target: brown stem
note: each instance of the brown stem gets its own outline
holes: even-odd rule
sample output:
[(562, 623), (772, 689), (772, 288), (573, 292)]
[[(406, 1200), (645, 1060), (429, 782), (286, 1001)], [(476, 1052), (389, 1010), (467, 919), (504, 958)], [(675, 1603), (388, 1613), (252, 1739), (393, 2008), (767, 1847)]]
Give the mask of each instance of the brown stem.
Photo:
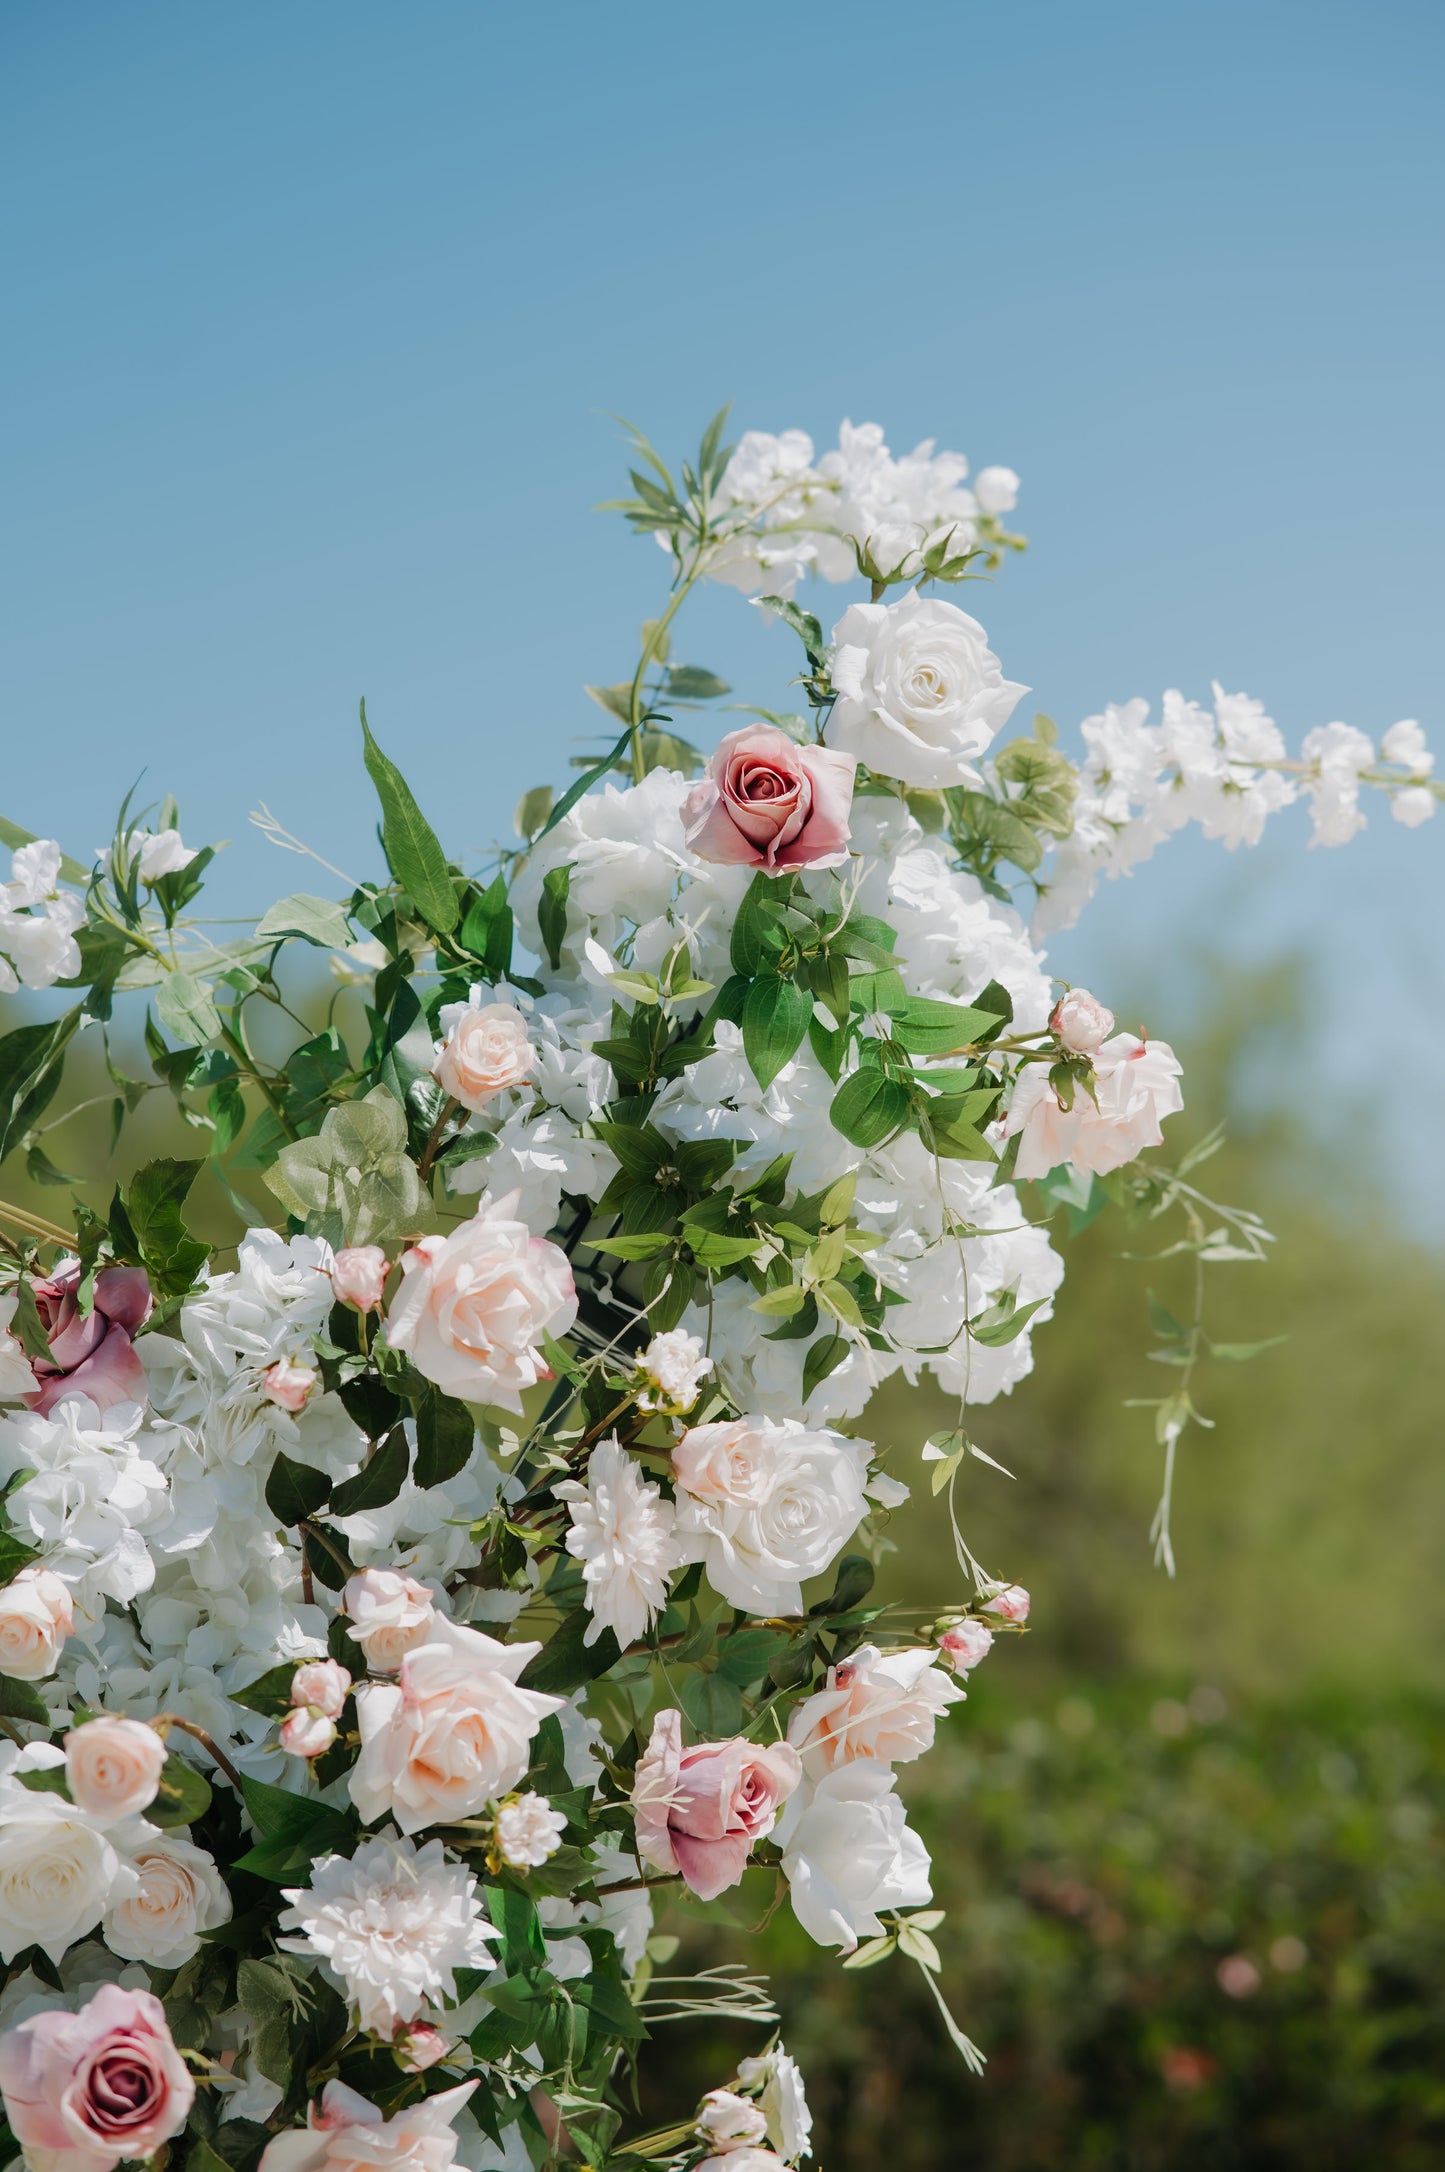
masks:
[[(356, 1573), (354, 1566), (321, 1528), (308, 1520), (304, 1520), (296, 1526), (303, 1538), (310, 1536), (315, 1539), (349, 1578)], [(303, 1544), (303, 1563), (305, 1555)]]
[(683, 1882), (681, 1872), (653, 1878), (642, 1877), (605, 1886), (599, 1886), (595, 1889), (599, 1898), (607, 1895), (636, 1890), (647, 1890), (674, 1882)]
[(228, 1778), (239, 1793), (242, 1788), (241, 1776), (228, 1756), (205, 1729), (177, 1714), (164, 1712), (151, 1723), (157, 1732), (164, 1733), (171, 1728), (177, 1728), (198, 1741)]
[(426, 1183), (446, 1125), (460, 1104), (456, 1096), (448, 1096), (428, 1137), (419, 1166), (419, 1175), (422, 1182)]

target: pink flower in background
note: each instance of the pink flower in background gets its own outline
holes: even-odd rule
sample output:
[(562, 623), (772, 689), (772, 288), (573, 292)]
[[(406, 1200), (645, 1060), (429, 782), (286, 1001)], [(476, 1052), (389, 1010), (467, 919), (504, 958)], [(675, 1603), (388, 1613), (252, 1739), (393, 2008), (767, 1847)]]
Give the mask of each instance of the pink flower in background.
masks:
[(646, 1752), (638, 1765), (633, 1793), (639, 1855), (658, 1868), (680, 1873), (691, 1891), (708, 1901), (741, 1879), (753, 1846), (773, 1829), (779, 1806), (799, 1784), (803, 1770), (796, 1751), (784, 1742), (762, 1749), (740, 1738), (682, 1748), (680, 1712), (670, 1708), (657, 1715)]
[(336, 1298), (363, 1313), (380, 1309), (389, 1265), (385, 1253), (379, 1246), (356, 1246), (342, 1249), (335, 1254), (330, 1273)]
[(184, 2125), (194, 2098), (195, 2086), (173, 2042), (160, 2000), (150, 1994), (125, 1990), (114, 1984), (103, 1986), (77, 2014), (49, 2009), (0, 2035), (0, 2088), (11, 2128), (36, 2172), (108, 2172), (121, 2161), (146, 2158)]
[(87, 1396), (101, 1412), (123, 1402), (144, 1403), (147, 1398), (146, 1374), (133, 1348), (133, 1338), (151, 1314), (153, 1299), (147, 1275), (141, 1267), (106, 1267), (96, 1276), (93, 1307), (88, 1317), (82, 1317), (78, 1299), (81, 1270), (78, 1261), (68, 1261), (44, 1281), (32, 1285), (36, 1307), (50, 1347), (50, 1358), (31, 1361), (39, 1388), (24, 1398), (30, 1407), (46, 1415), (66, 1396)]
[(708, 763), (706, 773), (682, 801), (681, 816), (687, 842), (699, 857), (709, 861), (764, 867), (770, 871), (838, 866), (846, 859), (856, 760), (850, 755), (816, 745), (799, 745), (775, 725), (757, 724), (726, 734)]

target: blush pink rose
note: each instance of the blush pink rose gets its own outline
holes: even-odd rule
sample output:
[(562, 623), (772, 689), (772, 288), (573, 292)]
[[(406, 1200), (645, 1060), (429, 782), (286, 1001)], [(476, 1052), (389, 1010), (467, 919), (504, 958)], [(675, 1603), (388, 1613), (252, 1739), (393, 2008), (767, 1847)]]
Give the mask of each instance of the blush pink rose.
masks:
[(984, 1603), (984, 1610), (995, 1614), (1004, 1621), (1015, 1624), (1026, 1621), (1030, 1611), (1030, 1593), (1023, 1587), (1015, 1584), (998, 1588)]
[(838, 866), (846, 859), (856, 763), (855, 757), (817, 745), (799, 745), (774, 725), (755, 724), (727, 734), (709, 761), (705, 775), (687, 794), (680, 809), (687, 843), (700, 858), (717, 862), (763, 867), (771, 871)]
[(669, 1708), (656, 1717), (647, 1749), (637, 1767), (633, 1797), (639, 1855), (656, 1867), (681, 1874), (689, 1889), (707, 1901), (741, 1880), (753, 1846), (773, 1829), (779, 1806), (799, 1784), (803, 1770), (797, 1752), (784, 1742), (763, 1749), (740, 1738), (682, 1748), (680, 1712)]
[(497, 1405), (521, 1413), (521, 1392), (551, 1374), (539, 1347), (544, 1335), (563, 1336), (577, 1317), (577, 1300), (570, 1262), (560, 1247), (536, 1236), (515, 1215), (518, 1192), (485, 1203), (474, 1217), (445, 1236), (428, 1235), (402, 1256), (403, 1282), (393, 1299), (386, 1326), (390, 1348), (407, 1352), (420, 1372), (447, 1394), (469, 1403)]
[(794, 1708), (787, 1734), (809, 1778), (816, 1780), (861, 1756), (887, 1764), (912, 1761), (932, 1747), (937, 1719), (965, 1695), (954, 1680), (936, 1663), (932, 1648), (910, 1648), (885, 1653), (867, 1644), (829, 1670), (825, 1686)]
[(351, 1637), (360, 1646), (372, 1671), (394, 1673), (408, 1653), (428, 1640), (435, 1607), (429, 1587), (397, 1570), (366, 1568), (349, 1578), (343, 1590), (343, 1607), (349, 1619)]
[(65, 1641), (73, 1631), (75, 1607), (68, 1587), (54, 1572), (39, 1564), (30, 1564), (0, 1589), (0, 1673), (28, 1682), (43, 1679), (56, 1671)]
[(979, 1664), (992, 1647), (993, 1633), (981, 1622), (971, 1617), (958, 1622), (939, 1638), (939, 1650), (956, 1674), (963, 1675)]
[(267, 1397), (280, 1408), (294, 1415), (303, 1410), (320, 1380), (317, 1370), (301, 1361), (283, 1356), (265, 1368), (262, 1374), (262, 1383)]
[(293, 1707), (308, 1707), (334, 1720), (340, 1716), (352, 1683), (351, 1672), (334, 1659), (308, 1661), (298, 1667), (292, 1679), (291, 1700)]
[(52, 2172), (108, 2172), (122, 2160), (144, 2159), (183, 2127), (194, 2099), (194, 2083), (174, 2044), (159, 1998), (105, 1984), (77, 2014), (49, 2009), (0, 2035), (0, 2088), (11, 2127), (30, 2164)]
[(537, 1054), (520, 1013), (512, 1003), (495, 1003), (465, 1010), (450, 1028), (446, 1041), (433, 1066), (434, 1075), (447, 1094), (475, 1113), (482, 1110), (498, 1093), (522, 1084), (536, 1066)]
[(133, 1348), (133, 1338), (149, 1316), (154, 1301), (147, 1276), (141, 1267), (105, 1267), (96, 1277), (93, 1306), (88, 1318), (81, 1315), (78, 1299), (81, 1270), (78, 1262), (70, 1260), (46, 1280), (33, 1284), (33, 1296), (50, 1348), (49, 1358), (31, 1361), (39, 1387), (24, 1399), (31, 1408), (47, 1415), (59, 1401), (70, 1396), (87, 1396), (101, 1412), (124, 1402), (144, 1403), (147, 1398), (146, 1374)]
[(345, 1247), (334, 1255), (331, 1273), (333, 1289), (338, 1300), (364, 1313), (380, 1309), (388, 1270), (387, 1256), (379, 1246)]
[(279, 1727), (279, 1743), (286, 1752), (311, 1760), (322, 1756), (336, 1740), (338, 1731), (334, 1721), (327, 1715), (305, 1705), (292, 1707)]
[(146, 1723), (104, 1714), (69, 1731), (64, 1738), (67, 1783), (73, 1803), (103, 1824), (137, 1815), (155, 1799), (167, 1753), (163, 1738)]
[(306, 2128), (282, 2133), (269, 2142), (260, 2159), (259, 2172), (458, 2172), (453, 2122), (478, 2085), (474, 2080), (401, 2109), (388, 2120), (379, 2108), (337, 2080), (326, 2084), (319, 2105), (312, 2105)]

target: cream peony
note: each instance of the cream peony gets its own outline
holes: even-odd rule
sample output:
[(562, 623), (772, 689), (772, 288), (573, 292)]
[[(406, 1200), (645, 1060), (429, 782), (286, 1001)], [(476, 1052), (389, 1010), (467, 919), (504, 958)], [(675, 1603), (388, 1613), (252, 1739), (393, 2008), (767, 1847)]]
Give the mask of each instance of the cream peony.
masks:
[(67, 1783), (72, 1800), (99, 1823), (105, 1824), (136, 1816), (155, 1799), (167, 1753), (163, 1738), (150, 1726), (139, 1722), (104, 1714), (67, 1733), (64, 1739)]
[(162, 1968), (179, 1968), (200, 1949), (200, 1934), (231, 1919), (231, 1897), (211, 1855), (184, 1838), (137, 1820), (133, 1832), (125, 1830), (113, 1834), (123, 1862), (139, 1879), (138, 1889), (111, 1903), (102, 1922), (105, 1942), (117, 1956)]
[(609, 1628), (624, 1649), (644, 1635), (653, 1616), (667, 1604), (668, 1575), (681, 1564), (673, 1508), (613, 1436), (596, 1444), (588, 1463), (586, 1483), (566, 1479), (553, 1488), (556, 1497), (567, 1503), (571, 1526), (566, 1538), (567, 1551), (582, 1562), (586, 1601), (592, 1616), (584, 1641), (589, 1647)]
[(426, 1585), (397, 1571), (369, 1568), (351, 1577), (344, 1586), (343, 1601), (353, 1639), (361, 1648), (371, 1669), (383, 1673), (396, 1672), (406, 1654), (428, 1640), (435, 1609), (432, 1594)]
[(937, 1719), (965, 1693), (937, 1664), (932, 1650), (917, 1648), (886, 1653), (866, 1644), (828, 1671), (825, 1686), (794, 1708), (788, 1727), (788, 1740), (800, 1756), (805, 1774), (814, 1781), (862, 1756), (886, 1764), (914, 1761), (932, 1746)]
[(39, 1680), (54, 1674), (74, 1621), (73, 1601), (65, 1583), (45, 1566), (31, 1563), (0, 1589), (0, 1673), (25, 1681)]
[(392, 1348), (407, 1352), (421, 1373), (446, 1393), (466, 1402), (497, 1405), (521, 1413), (521, 1392), (549, 1374), (539, 1346), (544, 1335), (562, 1336), (576, 1319), (577, 1303), (570, 1264), (562, 1249), (533, 1235), (526, 1224), (514, 1218), (517, 1193), (495, 1201), (485, 1199), (474, 1217), (447, 1236), (426, 1236), (402, 1257), (403, 1281), (388, 1315), (387, 1338)]
[(830, 744), (855, 756), (876, 773), (924, 789), (980, 782), (975, 765), (1027, 689), (1004, 680), (983, 628), (955, 605), (910, 594), (895, 604), (860, 604), (850, 607), (833, 630), (832, 680), (838, 695), (827, 729)]
[(541, 1647), (532, 1641), (507, 1646), (437, 1615), (428, 1642), (402, 1659), (398, 1686), (364, 1683), (354, 1693), (363, 1748), (348, 1780), (352, 1799), (366, 1822), (390, 1813), (405, 1833), (477, 1814), (487, 1802), (512, 1791), (529, 1767), (531, 1739), (544, 1717), (563, 1708), (565, 1699), (518, 1688), (515, 1678)]
[(553, 1809), (544, 1797), (529, 1791), (502, 1804), (498, 1809), (495, 1827), (497, 1851), (508, 1866), (524, 1872), (547, 1861), (560, 1847), (567, 1822), (566, 1817)]
[(447, 1038), (432, 1068), (444, 1091), (471, 1111), (480, 1112), (503, 1091), (521, 1085), (535, 1068), (538, 1058), (520, 1012), (512, 1003), (494, 1003), (477, 1008), (467, 1008), (451, 1023)]
[(714, 1589), (733, 1606), (764, 1615), (800, 1613), (803, 1581), (825, 1571), (867, 1512), (869, 1444), (808, 1427), (797, 1420), (756, 1417), (695, 1427), (684, 1433), (673, 1453), (680, 1559), (702, 1559)]

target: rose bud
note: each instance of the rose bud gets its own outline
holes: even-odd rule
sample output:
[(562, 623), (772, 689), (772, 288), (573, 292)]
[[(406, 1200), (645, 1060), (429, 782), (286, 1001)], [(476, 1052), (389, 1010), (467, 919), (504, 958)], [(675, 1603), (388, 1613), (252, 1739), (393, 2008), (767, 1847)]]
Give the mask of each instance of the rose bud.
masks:
[(279, 1407), (294, 1415), (303, 1409), (319, 1381), (318, 1371), (302, 1362), (288, 1357), (282, 1357), (267, 1367), (262, 1374), (263, 1385), (268, 1398)]
[(331, 1719), (339, 1718), (352, 1683), (352, 1677), (347, 1669), (336, 1661), (328, 1659), (305, 1662), (298, 1667), (292, 1681), (291, 1702), (294, 1707), (306, 1707)]
[(305, 1706), (299, 1706), (292, 1709), (281, 1724), (279, 1735), (282, 1748), (291, 1753), (312, 1760), (324, 1754), (336, 1739), (337, 1731), (334, 1721), (324, 1714)]
[(775, 725), (757, 724), (726, 734), (709, 761), (704, 777), (690, 789), (680, 808), (684, 833), (691, 849), (704, 860), (766, 868), (769, 872), (840, 866), (847, 858), (856, 761), (852, 755), (815, 745), (799, 745)]
[(440, 2030), (428, 2024), (414, 2022), (399, 2027), (393, 2042), (393, 2050), (404, 2070), (411, 2073), (421, 2073), (445, 2059), (451, 2051), (450, 2041)]
[(1115, 1015), (1085, 989), (1070, 989), (1060, 999), (1050, 1015), (1049, 1027), (1066, 1049), (1075, 1054), (1092, 1055), (1112, 1033), (1115, 1023)]
[(433, 1072), (445, 1092), (473, 1112), (480, 1112), (498, 1093), (523, 1083), (536, 1065), (537, 1055), (520, 1012), (511, 1003), (496, 1003), (463, 1011), (451, 1026), (446, 1042), (433, 1065)]
[(992, 1645), (993, 1635), (986, 1625), (974, 1619), (965, 1619), (952, 1627), (939, 1638), (939, 1649), (956, 1674), (966, 1674), (986, 1656)]
[(388, 1265), (386, 1254), (378, 1246), (359, 1246), (342, 1249), (335, 1254), (330, 1278), (337, 1299), (363, 1313), (379, 1309), (382, 1303)]
[(728, 2151), (764, 2140), (767, 2134), (767, 2118), (756, 2103), (726, 2088), (715, 2088), (704, 2096), (696, 2123), (696, 2131), (715, 2147)]
[(998, 1615), (1002, 1620), (1016, 1624), (1026, 1621), (1030, 1610), (1030, 1596), (1026, 1589), (1016, 1585), (1000, 1586), (984, 1603), (984, 1610)]
[(66, 1780), (73, 1803), (99, 1821), (107, 1823), (138, 1815), (156, 1798), (167, 1753), (163, 1738), (148, 1724), (105, 1714), (69, 1731), (64, 1738)]

